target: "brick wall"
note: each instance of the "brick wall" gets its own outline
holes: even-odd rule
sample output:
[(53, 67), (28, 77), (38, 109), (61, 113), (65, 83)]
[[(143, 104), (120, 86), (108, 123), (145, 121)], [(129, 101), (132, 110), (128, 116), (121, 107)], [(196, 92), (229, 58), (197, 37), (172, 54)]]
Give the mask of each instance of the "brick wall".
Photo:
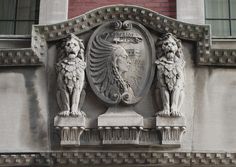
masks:
[(69, 8), (68, 17), (71, 18), (75, 17), (88, 11), (95, 8), (107, 5), (118, 4), (128, 4), (142, 6), (153, 10), (160, 13), (161, 14), (174, 18), (176, 18), (176, 0), (69, 0)]

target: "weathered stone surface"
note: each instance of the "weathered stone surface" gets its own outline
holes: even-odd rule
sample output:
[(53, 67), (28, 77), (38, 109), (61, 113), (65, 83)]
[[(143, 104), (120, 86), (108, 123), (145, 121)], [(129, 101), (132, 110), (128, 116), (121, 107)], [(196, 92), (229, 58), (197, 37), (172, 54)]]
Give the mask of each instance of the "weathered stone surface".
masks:
[(0, 152), (17, 152), (45, 151), (49, 149), (49, 139), (48, 141), (49, 134), (48, 130), (47, 99), (45, 87), (44, 68), (13, 69), (12, 69), (0, 69), (0, 100), (0, 135), (1, 133), (0, 142)]
[(203, 151), (208, 150), (226, 150), (230, 152), (236, 152), (236, 132), (235, 123), (236, 113), (235, 111), (236, 105), (235, 101), (236, 97), (236, 76), (235, 69), (224, 69), (226, 68), (216, 69), (201, 68), (196, 70), (195, 86), (195, 102), (194, 109), (195, 107), (194, 120), (194, 126), (193, 133), (194, 131), (193, 142), (193, 150)]

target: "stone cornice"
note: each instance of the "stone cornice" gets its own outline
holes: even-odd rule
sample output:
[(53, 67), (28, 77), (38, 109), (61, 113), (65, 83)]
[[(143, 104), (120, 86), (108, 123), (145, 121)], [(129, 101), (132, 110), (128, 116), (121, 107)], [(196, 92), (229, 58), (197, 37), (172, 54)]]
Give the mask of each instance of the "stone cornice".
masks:
[(38, 66), (42, 65), (42, 63), (38, 56), (33, 52), (31, 48), (26, 48), (22, 49), (1, 49), (0, 52), (0, 66)]
[(135, 166), (135, 165), (148, 167), (149, 166), (163, 165), (168, 166), (181, 166), (190, 167), (196, 166), (196, 167), (210, 165), (215, 167), (219, 166), (223, 167), (236, 166), (236, 153), (221, 153), (223, 152), (215, 153), (191, 152), (159, 152), (131, 151), (127, 152), (121, 151), (87, 151), (85, 152), (82, 151), (78, 152), (56, 152), (22, 153), (0, 153), (0, 166), (32, 166), (36, 165), (51, 166), (65, 166), (69, 165), (73, 166), (94, 165), (114, 165), (131, 166)]

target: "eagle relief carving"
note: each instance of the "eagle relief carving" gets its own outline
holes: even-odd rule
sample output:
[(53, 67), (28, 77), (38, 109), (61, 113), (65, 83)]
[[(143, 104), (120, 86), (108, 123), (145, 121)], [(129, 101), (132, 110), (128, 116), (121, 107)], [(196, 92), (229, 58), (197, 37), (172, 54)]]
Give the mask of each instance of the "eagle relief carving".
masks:
[(73, 34), (69, 34), (61, 46), (61, 51), (59, 55), (59, 59), (56, 65), (57, 79), (57, 100), (60, 111), (59, 114), (61, 116), (83, 116), (84, 114), (81, 110), (82, 100), (81, 96), (82, 96), (84, 90), (85, 76), (85, 72), (86, 64), (84, 56), (84, 50), (85, 48), (83, 43), (82, 40)]
[(91, 60), (90, 58), (91, 66), (91, 70), (94, 71), (91, 75), (94, 79), (94, 83), (99, 87), (99, 91), (114, 102), (122, 101), (127, 102), (131, 100), (134, 96), (133, 91), (129, 84), (124, 78), (129, 69), (130, 63), (130, 59), (126, 51), (122, 46), (115, 44), (109, 42), (105, 40), (106, 37), (101, 36), (97, 36), (93, 42), (93, 46), (95, 46), (91, 48)]
[(157, 69), (157, 74), (158, 86), (160, 90), (163, 108), (163, 110), (158, 112), (157, 115), (162, 116), (169, 116), (178, 117), (183, 115), (181, 112), (181, 107), (183, 103), (184, 97), (184, 68), (185, 64), (184, 57), (182, 50), (181, 41), (176, 38), (175, 36), (170, 33), (167, 33), (157, 41), (156, 45), (158, 58), (155, 62)]
[(106, 103), (111, 104), (117, 104), (121, 103), (128, 104), (132, 104), (137, 103), (149, 88), (151, 84), (151, 81), (154, 75), (155, 65), (151, 62), (155, 61), (154, 46), (150, 33), (140, 24), (129, 20), (123, 22), (118, 20), (116, 21), (107, 23), (101, 26), (94, 32), (89, 41), (87, 49), (87, 66), (86, 70), (89, 82), (91, 87), (97, 96)]

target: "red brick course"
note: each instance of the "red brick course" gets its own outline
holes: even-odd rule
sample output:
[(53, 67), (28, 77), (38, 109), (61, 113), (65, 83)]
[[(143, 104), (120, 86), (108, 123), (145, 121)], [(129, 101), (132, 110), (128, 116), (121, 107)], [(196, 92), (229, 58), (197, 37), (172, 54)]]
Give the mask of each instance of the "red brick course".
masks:
[(142, 6), (148, 8), (157, 12), (164, 15), (174, 18), (176, 18), (176, 0), (69, 0), (68, 18), (72, 18), (84, 13), (90, 10), (103, 6), (115, 4), (126, 4)]

